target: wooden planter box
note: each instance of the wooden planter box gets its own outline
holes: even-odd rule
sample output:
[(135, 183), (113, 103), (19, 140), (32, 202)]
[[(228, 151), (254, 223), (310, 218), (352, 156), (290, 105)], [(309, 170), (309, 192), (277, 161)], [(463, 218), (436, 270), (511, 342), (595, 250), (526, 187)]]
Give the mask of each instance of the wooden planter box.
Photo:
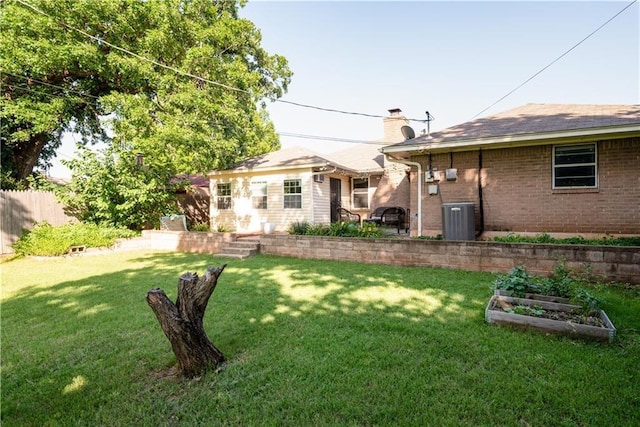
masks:
[[(525, 299), (532, 299), (536, 300), (568, 304), (570, 303), (570, 299), (568, 298), (553, 296), (539, 294), (529, 293), (525, 293)], [(502, 289), (494, 289), (494, 295), (507, 296), (511, 296), (510, 292)]]
[(580, 307), (575, 305), (511, 297), (507, 296), (493, 295), (487, 304), (485, 312), (485, 318), (488, 323), (526, 327), (549, 333), (568, 335), (608, 342), (612, 342), (615, 336), (616, 329), (604, 311), (598, 310), (605, 327), (578, 324), (570, 321), (564, 321), (504, 312), (499, 307), (506, 305), (517, 305), (536, 306), (548, 311), (574, 311)]

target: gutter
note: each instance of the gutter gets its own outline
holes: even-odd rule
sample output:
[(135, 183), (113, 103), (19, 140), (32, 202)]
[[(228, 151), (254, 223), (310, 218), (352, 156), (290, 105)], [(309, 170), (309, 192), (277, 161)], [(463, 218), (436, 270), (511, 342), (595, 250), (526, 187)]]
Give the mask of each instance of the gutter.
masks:
[(397, 159), (392, 157), (388, 154), (384, 153), (389, 161), (396, 163), (403, 164), (409, 166), (416, 166), (418, 175), (418, 199), (417, 203), (418, 217), (418, 226), (417, 230), (418, 238), (422, 236), (422, 178), (422, 167), (420, 163), (406, 160)]

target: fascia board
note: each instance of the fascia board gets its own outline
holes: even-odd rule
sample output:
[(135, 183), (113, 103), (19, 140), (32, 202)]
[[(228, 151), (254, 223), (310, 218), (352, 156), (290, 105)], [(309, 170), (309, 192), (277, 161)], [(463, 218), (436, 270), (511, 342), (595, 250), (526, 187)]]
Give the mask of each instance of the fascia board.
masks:
[(213, 171), (208, 174), (209, 177), (215, 177), (223, 175), (236, 175), (256, 173), (264, 173), (284, 171), (287, 172), (294, 170), (312, 170), (315, 168), (335, 168), (350, 174), (357, 174), (362, 172), (329, 162), (319, 162), (315, 163), (301, 165), (279, 166), (260, 168), (243, 168), (220, 171)]
[(459, 140), (441, 143), (435, 142), (409, 145), (384, 147), (381, 151), (386, 154), (398, 153), (429, 152), (433, 153), (457, 151), (471, 151), (479, 148), (488, 149), (493, 149), (540, 145), (548, 144), (553, 141), (572, 142), (584, 142), (598, 140), (605, 138), (635, 137), (640, 136), (640, 124), (636, 125), (620, 127), (593, 128), (568, 131), (531, 134), (511, 135), (495, 138)]

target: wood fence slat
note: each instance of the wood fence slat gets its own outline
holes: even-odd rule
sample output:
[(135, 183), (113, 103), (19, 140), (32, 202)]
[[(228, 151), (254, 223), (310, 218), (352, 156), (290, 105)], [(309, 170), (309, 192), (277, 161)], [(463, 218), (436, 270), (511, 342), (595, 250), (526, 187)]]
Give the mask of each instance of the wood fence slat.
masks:
[(34, 191), (22, 191), (0, 190), (0, 217), (1, 225), (0, 248), (2, 254), (10, 253), (14, 252), (11, 246), (15, 243), (22, 233), (23, 229), (31, 229), (35, 223), (46, 221), (53, 225), (62, 225), (67, 223), (76, 221), (74, 218), (65, 214), (63, 206), (57, 201), (54, 192)]

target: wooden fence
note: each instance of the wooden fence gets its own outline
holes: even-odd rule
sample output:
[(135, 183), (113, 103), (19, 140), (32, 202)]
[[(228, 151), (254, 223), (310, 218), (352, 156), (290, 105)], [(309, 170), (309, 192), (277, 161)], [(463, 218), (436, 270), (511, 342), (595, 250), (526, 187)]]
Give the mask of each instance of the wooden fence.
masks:
[(0, 193), (0, 209), (1, 231), (0, 249), (2, 254), (10, 253), (14, 252), (11, 246), (15, 243), (22, 233), (23, 229), (31, 229), (36, 222), (46, 221), (53, 225), (60, 225), (75, 221), (75, 219), (65, 214), (62, 205), (58, 203), (53, 192), (33, 191), (8, 191), (2, 190)]

